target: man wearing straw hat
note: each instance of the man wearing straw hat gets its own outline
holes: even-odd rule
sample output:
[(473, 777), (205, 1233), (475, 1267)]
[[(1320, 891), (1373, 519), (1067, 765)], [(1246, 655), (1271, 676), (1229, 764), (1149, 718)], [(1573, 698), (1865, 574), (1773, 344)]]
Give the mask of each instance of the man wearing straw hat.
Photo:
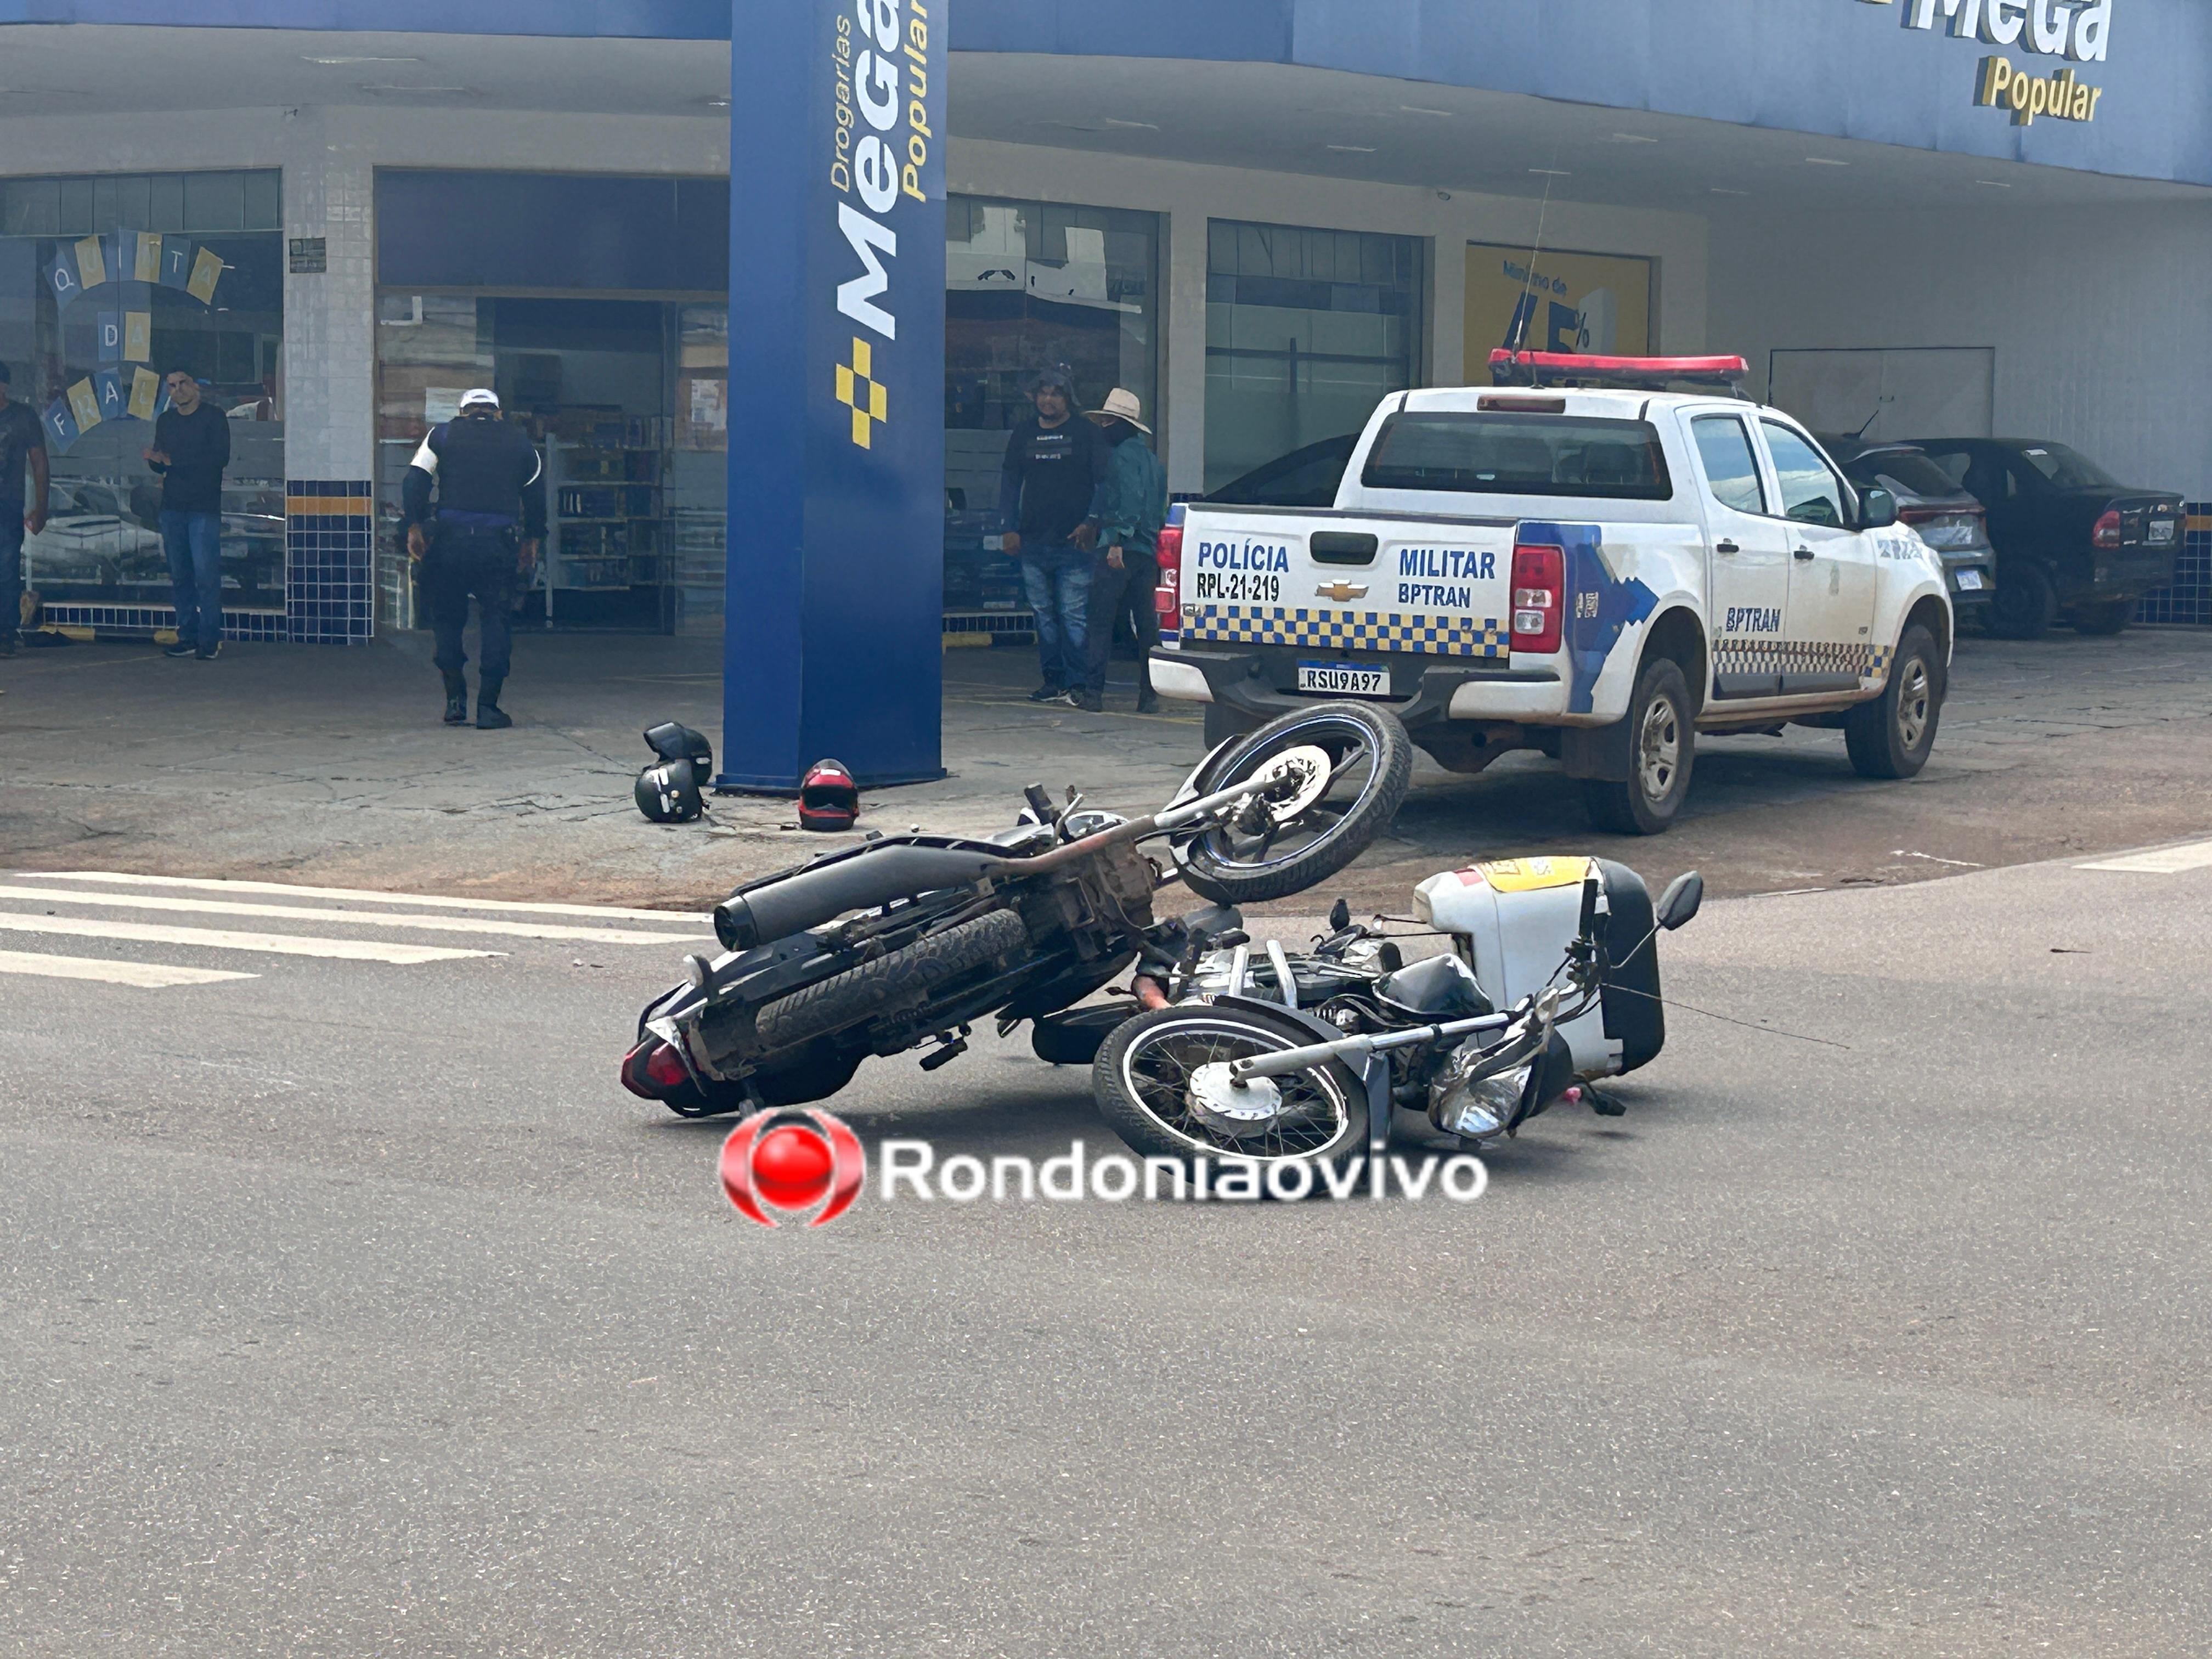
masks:
[(1077, 706), (1091, 713), (1101, 712), (1117, 620), (1127, 614), (1138, 654), (1136, 711), (1148, 714), (1158, 706), (1149, 680), (1149, 656), (1158, 641), (1156, 591), (1158, 586), (1158, 540), (1168, 511), (1166, 473), (1150, 445), (1151, 429), (1141, 421), (1141, 402), (1132, 392), (1116, 387), (1088, 418), (1098, 426), (1111, 452), (1097, 505), (1100, 550), (1093, 564), (1086, 630), (1086, 681)]

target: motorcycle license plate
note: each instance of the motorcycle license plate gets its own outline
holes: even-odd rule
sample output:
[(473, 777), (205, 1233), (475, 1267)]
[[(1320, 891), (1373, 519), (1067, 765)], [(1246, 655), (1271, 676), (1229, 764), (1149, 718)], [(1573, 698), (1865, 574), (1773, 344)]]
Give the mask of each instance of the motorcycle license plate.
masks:
[(1298, 665), (1297, 690), (1350, 696), (1387, 697), (1390, 692), (1389, 671), (1385, 665), (1303, 661)]
[(1958, 575), (1959, 587), (1964, 591), (1980, 591), (1984, 586), (1982, 572), (1973, 569), (1966, 569), (1960, 572)]

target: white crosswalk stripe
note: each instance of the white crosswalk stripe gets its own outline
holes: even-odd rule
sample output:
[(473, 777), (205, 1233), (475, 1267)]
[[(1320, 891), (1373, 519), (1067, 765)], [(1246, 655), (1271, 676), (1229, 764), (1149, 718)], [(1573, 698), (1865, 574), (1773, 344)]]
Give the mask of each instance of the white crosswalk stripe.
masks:
[(2212, 840), (2077, 866), (2081, 870), (2130, 873), (2178, 874), (2212, 866)]
[(258, 975), (246, 973), (105, 959), (68, 957), (0, 950), (0, 973), (100, 981), (143, 988), (166, 988), (254, 979)]
[[(416, 967), (440, 963), (491, 962), (522, 951), (525, 968), (586, 949), (594, 955), (641, 947), (714, 947), (708, 920), (694, 913), (401, 894), (266, 882), (92, 872), (0, 872), (0, 939), (14, 935), (27, 948), (0, 950), (0, 973), (155, 989), (227, 984), (261, 977), (258, 973), (185, 962), (155, 962), (144, 947)], [(33, 938), (106, 942), (115, 954), (100, 956), (34, 949)], [(555, 951), (529, 956), (521, 941), (550, 945)], [(449, 937), (434, 943), (407, 939), (424, 932)], [(513, 950), (489, 948), (513, 940)]]
[(202, 890), (265, 894), (294, 898), (316, 898), (376, 905), (404, 905), (420, 909), (450, 909), (651, 921), (671, 927), (689, 924), (704, 929), (710, 919), (685, 912), (392, 893), (247, 880), (135, 875), (123, 872), (0, 872), (11, 880), (103, 884), (164, 889), (184, 888)]
[(369, 940), (192, 928), (98, 919), (37, 916), (0, 911), (0, 928), (16, 932), (172, 945), (200, 948), (411, 965), (494, 956), (498, 952)]
[(76, 905), (115, 907), (166, 912), (223, 915), (262, 920), (292, 920), (328, 924), (368, 924), (382, 927), (634, 945), (690, 944), (701, 938), (695, 933), (657, 933), (483, 918), (350, 912), (324, 908), (238, 902), (215, 899), (106, 892), (79, 892), (29, 885), (0, 884), (0, 899), (27, 899)]

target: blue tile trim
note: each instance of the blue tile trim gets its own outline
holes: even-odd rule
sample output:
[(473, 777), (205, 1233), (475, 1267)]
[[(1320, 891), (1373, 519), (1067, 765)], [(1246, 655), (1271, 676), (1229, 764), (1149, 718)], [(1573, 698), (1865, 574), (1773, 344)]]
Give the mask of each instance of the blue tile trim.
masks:
[(373, 482), (361, 479), (293, 479), (287, 482), (287, 500), (313, 498), (320, 505), (331, 505), (334, 498), (350, 498), (362, 503), (360, 512), (292, 514), (287, 519), (287, 637), (299, 643), (360, 644), (372, 637), (374, 612), (374, 555), (376, 525)]

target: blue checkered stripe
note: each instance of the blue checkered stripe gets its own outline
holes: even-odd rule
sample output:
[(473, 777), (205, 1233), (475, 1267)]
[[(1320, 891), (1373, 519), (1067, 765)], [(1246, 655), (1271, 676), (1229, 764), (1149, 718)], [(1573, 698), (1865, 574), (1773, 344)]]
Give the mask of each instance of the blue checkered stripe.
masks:
[(1204, 605), (1183, 619), (1182, 637), (1186, 640), (1270, 646), (1322, 647), (1335, 650), (1391, 651), (1478, 658), (1504, 658), (1510, 656), (1510, 632), (1498, 620), (1255, 606)]
[(1892, 648), (1865, 644), (1761, 639), (1755, 641), (1723, 639), (1714, 647), (1714, 668), (1717, 673), (1742, 675), (1855, 674), (1863, 679), (1881, 678), (1886, 672)]

